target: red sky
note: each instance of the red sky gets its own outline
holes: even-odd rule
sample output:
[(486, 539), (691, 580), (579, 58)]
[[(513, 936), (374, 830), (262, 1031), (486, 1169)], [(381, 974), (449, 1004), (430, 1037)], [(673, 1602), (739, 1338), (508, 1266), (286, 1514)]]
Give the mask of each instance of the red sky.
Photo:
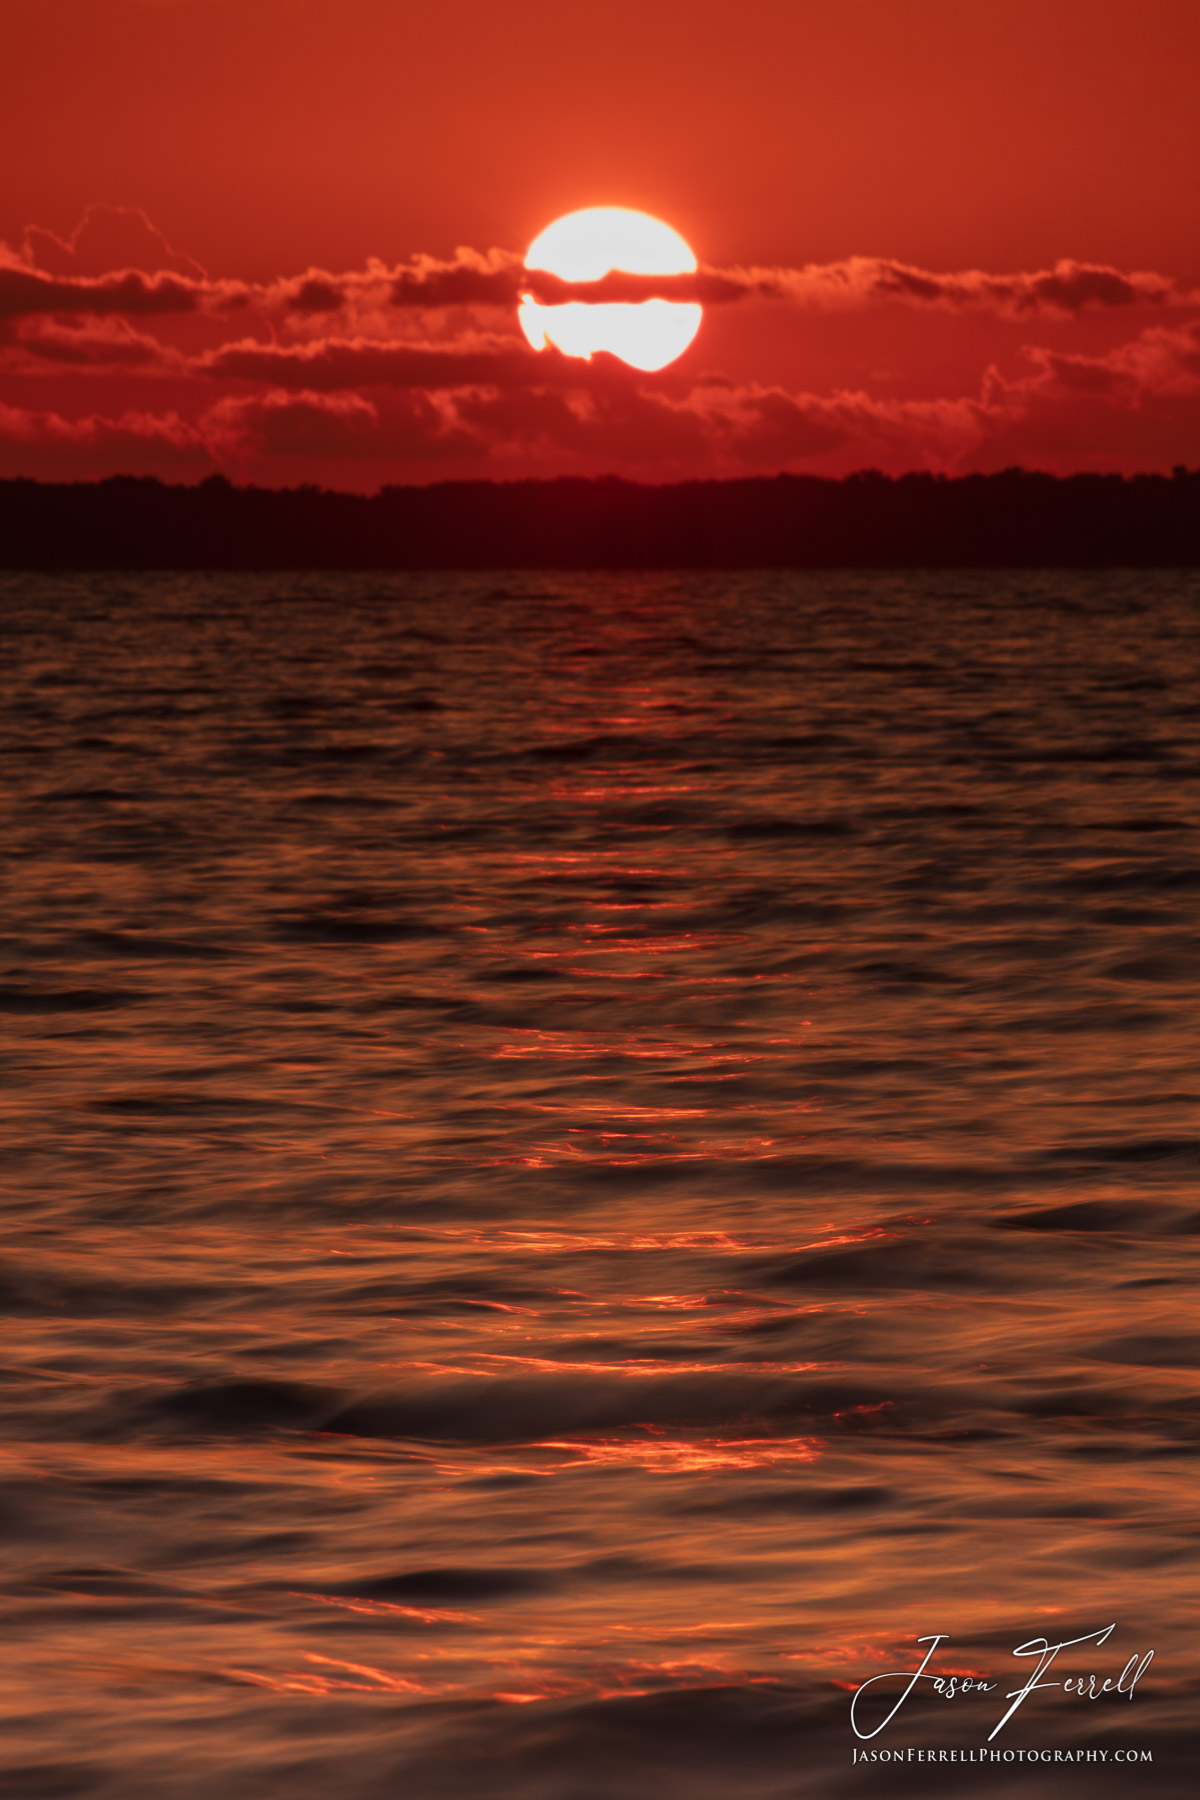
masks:
[[(7, 77), (0, 119), (0, 473), (78, 478), (131, 469), (190, 481), (220, 468), (241, 479), (362, 487), (463, 476), (615, 471), (652, 479), (796, 469), (1157, 468), (1200, 463), (1200, 4), (1195, 0), (608, 0), (601, 3), (369, 0), (0, 0)], [(512, 301), (521, 251), (557, 214), (597, 203), (645, 208), (683, 231), (720, 294), (686, 356), (659, 376), (531, 352), (517, 333)]]

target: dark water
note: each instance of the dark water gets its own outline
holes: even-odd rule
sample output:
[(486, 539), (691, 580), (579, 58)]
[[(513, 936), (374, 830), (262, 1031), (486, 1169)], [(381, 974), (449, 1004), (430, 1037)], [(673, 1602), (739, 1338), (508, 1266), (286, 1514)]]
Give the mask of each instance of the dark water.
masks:
[[(7, 1796), (117, 1800), (761, 1800), (866, 1793), (1187, 1793), (1194, 1774), (1197, 1252), (1199, 583), (1194, 575), (5, 577), (3, 1022), (8, 1248), (4, 1269)], [(1132, 1655), (1157, 1654), (1131, 1697), (1034, 1693), (990, 1747), (1105, 1750), (1095, 1763), (854, 1767), (849, 1692), (872, 1675), (917, 1667), (919, 1635), (951, 1633), (936, 1666), (1001, 1684), (948, 1702), (926, 1685), (869, 1747), (982, 1747), (1030, 1667), (1012, 1649), (1114, 1624), (1111, 1641), (1065, 1653), (1051, 1674), (1119, 1676)]]

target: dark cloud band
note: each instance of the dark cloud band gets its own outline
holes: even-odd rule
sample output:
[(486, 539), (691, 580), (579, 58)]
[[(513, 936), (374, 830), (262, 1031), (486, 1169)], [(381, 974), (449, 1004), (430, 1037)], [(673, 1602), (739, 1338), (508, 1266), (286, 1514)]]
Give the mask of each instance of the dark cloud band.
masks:
[(221, 313), (253, 306), (269, 312), (331, 314), (368, 303), (392, 309), (514, 308), (524, 293), (545, 304), (639, 302), (655, 298), (720, 306), (755, 300), (834, 310), (890, 303), (961, 310), (971, 308), (1012, 315), (1196, 303), (1196, 299), (1164, 275), (1065, 261), (1048, 270), (999, 276), (980, 271), (933, 273), (884, 259), (862, 258), (800, 268), (703, 268), (690, 275), (644, 276), (613, 272), (597, 281), (571, 284), (543, 271), (527, 271), (513, 253), (462, 251), (453, 262), (424, 258), (394, 269), (379, 263), (341, 275), (315, 269), (276, 283), (258, 284), (184, 275), (169, 271), (118, 270), (97, 276), (51, 274), (21, 262), (0, 263), (0, 319), (49, 314), (150, 316), (197, 312)]

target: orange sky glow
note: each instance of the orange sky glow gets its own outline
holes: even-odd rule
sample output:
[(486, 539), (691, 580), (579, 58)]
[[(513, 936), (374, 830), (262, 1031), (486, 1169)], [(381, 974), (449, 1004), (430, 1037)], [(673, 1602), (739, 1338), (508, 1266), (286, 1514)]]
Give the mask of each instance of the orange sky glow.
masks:
[[(611, 0), (599, 16), (531, 0), (516, 11), (468, 0), (417, 10), (386, 0), (0, 0), (9, 79), (0, 128), (0, 474), (74, 480), (122, 472), (371, 490), (387, 482), (615, 473), (646, 479), (849, 470), (1156, 469), (1200, 462), (1200, 138), (1194, 122), (1200, 7), (1183, 0)], [(595, 206), (629, 207), (669, 222), (695, 251), (700, 268), (659, 289), (610, 275), (589, 293), (529, 284), (525, 250), (560, 215)], [(534, 349), (517, 316), (522, 293), (539, 305), (702, 305), (695, 341), (661, 370)]]

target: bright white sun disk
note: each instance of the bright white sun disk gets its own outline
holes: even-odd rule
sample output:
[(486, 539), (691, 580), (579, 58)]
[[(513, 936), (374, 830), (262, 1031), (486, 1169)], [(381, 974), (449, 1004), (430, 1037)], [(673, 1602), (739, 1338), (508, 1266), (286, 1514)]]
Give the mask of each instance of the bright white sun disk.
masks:
[[(518, 318), (528, 343), (539, 352), (550, 342), (566, 355), (588, 359), (600, 349), (647, 373), (661, 369), (678, 357), (694, 339), (703, 315), (701, 305), (655, 298), (639, 303), (570, 301), (556, 305), (542, 304), (526, 293), (521, 299)], [(587, 208), (559, 219), (539, 235), (526, 254), (525, 268), (551, 273), (566, 281), (595, 281), (614, 271), (638, 275), (676, 275), (696, 272), (697, 260), (683, 238), (664, 222), (629, 208)]]

